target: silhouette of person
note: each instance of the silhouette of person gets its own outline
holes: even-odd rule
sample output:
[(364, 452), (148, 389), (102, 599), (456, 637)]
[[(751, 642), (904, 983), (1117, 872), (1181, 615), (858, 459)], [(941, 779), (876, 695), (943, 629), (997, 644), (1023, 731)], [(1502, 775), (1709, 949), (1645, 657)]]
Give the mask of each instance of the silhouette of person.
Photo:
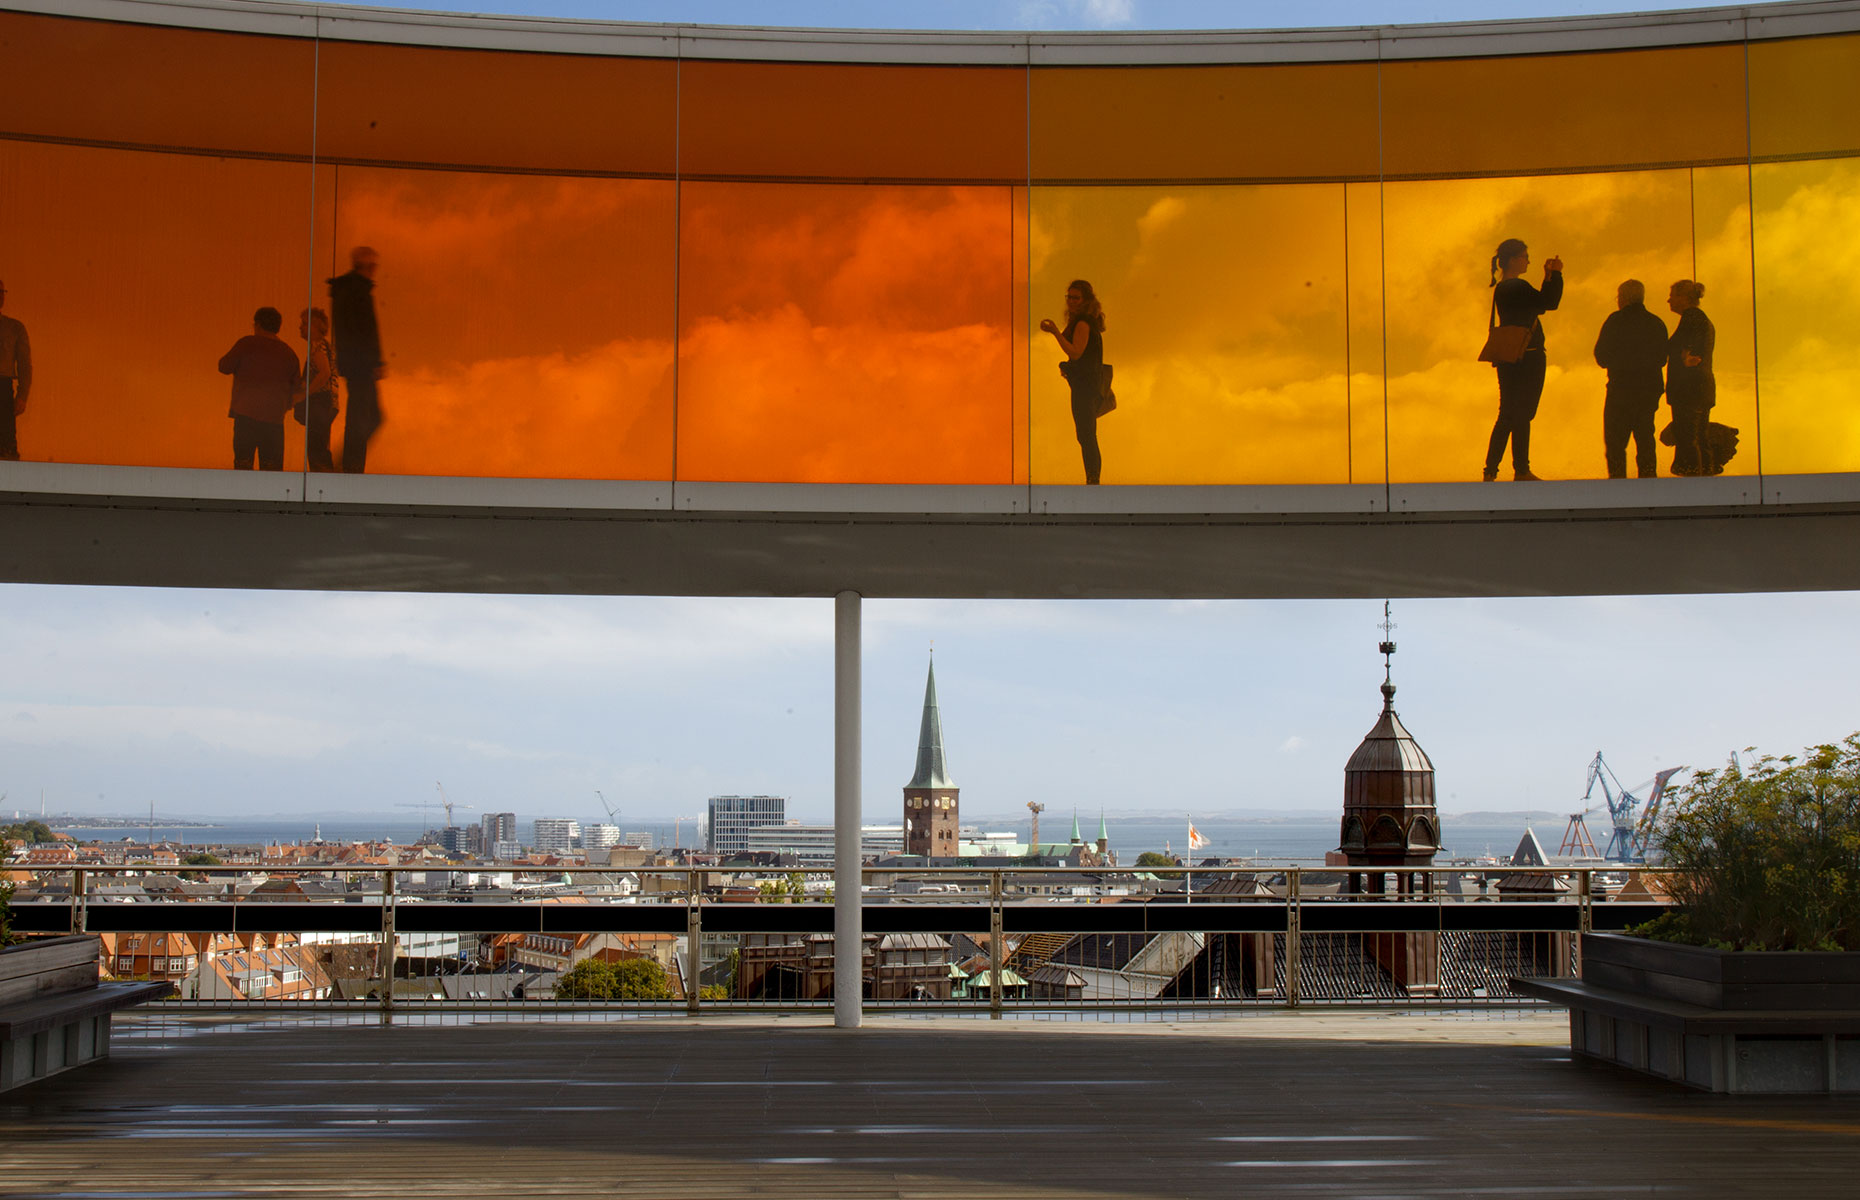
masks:
[(1490, 438), (1482, 479), (1493, 482), (1508, 442), (1516, 481), (1538, 481), (1530, 469), (1529, 454), (1531, 426), (1541, 398), (1547, 367), (1546, 344), (1539, 316), (1558, 307), (1563, 294), (1562, 259), (1553, 256), (1546, 262), (1541, 290), (1521, 277), (1530, 264), (1527, 244), (1515, 238), (1501, 242), (1490, 263), (1498, 321), (1501, 325), (1528, 326), (1531, 330), (1523, 356), (1516, 363), (1495, 363), (1499, 388), (1499, 410)]
[[(31, 354), (27, 330), (23, 323), (0, 312), (0, 459), (16, 461), (19, 457), (17, 437), (17, 418), (25, 413), (32, 382)], [(0, 308), (4, 307), (6, 289), (4, 281), (0, 281)]]
[(335, 469), (330, 447), (330, 436), (334, 418), (338, 411), (335, 368), (329, 337), (329, 318), (323, 309), (314, 307), (300, 312), (299, 336), (306, 340), (305, 376), (299, 383), (299, 397), (292, 410), (299, 424), (306, 424), (307, 468), (315, 472), (329, 472)]
[(1090, 283), (1084, 280), (1074, 280), (1069, 284), (1065, 297), (1066, 309), (1063, 326), (1050, 319), (1043, 319), (1038, 328), (1054, 337), (1067, 356), (1058, 367), (1070, 386), (1070, 402), (1076, 437), (1080, 445), (1087, 485), (1100, 484), (1102, 461), (1096, 430), (1098, 408), (1102, 395), (1102, 384), (1104, 313)]
[(1635, 446), (1637, 476), (1651, 479), (1657, 475), (1654, 425), (1660, 398), (1665, 389), (1663, 371), (1667, 358), (1668, 331), (1662, 319), (1646, 310), (1644, 284), (1631, 278), (1617, 287), (1618, 310), (1606, 318), (1593, 351), (1596, 362), (1606, 370), (1608, 378), (1603, 417), (1604, 449), (1608, 478), (1626, 478), (1626, 446), (1631, 435)]
[(290, 410), (302, 369), (296, 354), (278, 335), (283, 319), (277, 309), (266, 306), (255, 311), (252, 334), (241, 337), (219, 361), (219, 372), (233, 377), (229, 415), (233, 421), (233, 468), (250, 469), (255, 455), (260, 470), (275, 471), (282, 470), (284, 442), (283, 417)]
[(382, 422), (377, 384), (386, 374), (372, 294), (379, 259), (374, 249), (360, 245), (351, 251), (351, 271), (328, 280), (337, 372), (347, 385), (348, 408), (345, 422), (341, 466), (345, 473), (364, 473), (368, 446)]
[(1673, 475), (1710, 475), (1720, 473), (1723, 467), (1714, 460), (1707, 433), (1710, 412), (1715, 404), (1715, 377), (1713, 369), (1715, 327), (1699, 307), (1705, 285), (1688, 279), (1673, 283), (1668, 300), (1669, 307), (1680, 318), (1668, 341), (1666, 392), (1672, 413), (1675, 452), (1672, 470)]

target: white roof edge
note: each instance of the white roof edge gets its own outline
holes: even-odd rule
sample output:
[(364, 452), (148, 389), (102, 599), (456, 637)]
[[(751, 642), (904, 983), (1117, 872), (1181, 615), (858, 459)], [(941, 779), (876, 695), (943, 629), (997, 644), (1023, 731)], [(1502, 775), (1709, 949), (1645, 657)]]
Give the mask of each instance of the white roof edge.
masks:
[(1596, 16), (1325, 29), (1234, 31), (987, 32), (794, 29), (640, 23), (429, 12), (337, 4), (291, 3), (286, 0), (0, 0), (0, 8), (51, 15), (209, 30), (442, 47), (621, 56), (930, 65), (1193, 65), (1368, 61), (1646, 48), (1860, 32), (1860, 0), (1819, 0)]

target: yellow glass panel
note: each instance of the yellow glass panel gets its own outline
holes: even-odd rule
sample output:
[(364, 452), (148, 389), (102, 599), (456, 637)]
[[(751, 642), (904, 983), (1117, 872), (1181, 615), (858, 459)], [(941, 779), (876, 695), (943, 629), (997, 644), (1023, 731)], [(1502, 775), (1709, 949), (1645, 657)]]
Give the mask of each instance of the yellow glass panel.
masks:
[(1366, 178), (1378, 172), (1376, 64), (1375, 63), (1119, 68), (1051, 68), (1036, 70), (1032, 77), (1032, 174), (1035, 182), (1164, 181)]
[(8, 132), (40, 137), (242, 153), (306, 157), (310, 147), (316, 47), (312, 41), (122, 24), (0, 11), (0, 105)]
[(1382, 104), (1386, 171), (1391, 177), (1515, 174), (1739, 160), (1747, 154), (1742, 46), (1730, 45), (1526, 57), (1413, 61), (1384, 63)]
[(1026, 76), (1020, 68), (686, 61), (680, 79), (681, 171), (688, 177), (889, 180), (1009, 181), (1026, 176)]
[[(283, 339), (302, 357), (295, 321), (311, 293), (308, 251), (310, 172), (304, 164), (0, 140), (0, 227), (12, 233), (0, 277), (8, 288), (4, 312), (27, 326), (35, 378), (27, 410), (19, 419), (20, 454), (27, 460), (183, 467), (227, 467), (231, 462), (230, 382), (216, 364), (239, 338), (252, 333), (255, 309), (275, 306), (284, 318)], [(286, 466), (302, 462), (302, 428), (286, 418)]]
[(669, 60), (482, 51), (324, 41), (319, 50), (317, 136), (320, 157), (381, 164), (436, 164), (671, 176), (675, 166), (677, 109), (677, 64)]
[[(1717, 185), (1702, 190), (1695, 218), (1691, 170), (1676, 170), (1526, 178), (1416, 181), (1385, 186), (1390, 476), (1396, 482), (1478, 480), (1498, 408), (1495, 369), (1476, 360), (1486, 335), (1491, 303), (1489, 262), (1499, 241), (1510, 236), (1525, 239), (1531, 253), (1530, 283), (1542, 283), (1542, 264), (1554, 254), (1565, 259), (1565, 293), (1559, 308), (1543, 316), (1548, 363), (1546, 386), (1531, 432), (1531, 469), (1547, 479), (1606, 478), (1601, 423), (1607, 376), (1594, 362), (1593, 347), (1602, 323), (1616, 308), (1617, 285), (1631, 277), (1646, 284), (1649, 311), (1674, 324), (1663, 303), (1667, 286), (1695, 271), (1693, 229), (1698, 227), (1699, 271), (1717, 268), (1730, 312), (1705, 305), (1718, 326), (1720, 405), (1737, 411), (1735, 372), (1739, 366), (1737, 320), (1734, 282), (1722, 260), (1735, 215), (1721, 210)], [(1502, 480), (1511, 478), (1509, 451), (1500, 466)], [(1744, 454), (1732, 470), (1749, 468), (1755, 455)], [(1670, 452), (1661, 450), (1661, 473), (1670, 466)]]
[[(1700, 307), (1713, 323), (1715, 331), (1714, 371), (1717, 401), (1709, 419), (1740, 430), (1740, 443), (1735, 457), (1725, 468), (1726, 475), (1757, 475), (1765, 466), (1760, 460), (1756, 374), (1756, 344), (1751, 235), (1750, 172), (1745, 165), (1699, 169), (1691, 172), (1694, 203), (1695, 259), (1693, 273), (1665, 280), (1658, 288), (1649, 280), (1650, 309), (1664, 299), (1673, 281), (1687, 277), (1707, 285)], [(1670, 464), (1669, 452), (1663, 452), (1660, 469), (1664, 475)], [(1663, 406), (1662, 425), (1669, 411)]]
[(1751, 147), (1756, 158), (1860, 153), (1860, 34), (1749, 44)]
[[(1106, 484), (1339, 483), (1351, 480), (1350, 442), (1354, 401), (1346, 316), (1345, 188), (1343, 184), (1170, 188), (1035, 188), (1032, 197), (1031, 318), (1062, 320), (1064, 293), (1074, 277), (1091, 281), (1106, 311), (1105, 360), (1114, 366), (1118, 408), (1096, 422)], [(1084, 482), (1067, 385), (1055, 367), (1064, 354), (1048, 334), (1036, 333), (1031, 347), (1032, 477), (1035, 483)]]
[(374, 295), (389, 376), (379, 384), (384, 423), (368, 449), (369, 473), (669, 480), (672, 467), (673, 244), (675, 185), (668, 181), (342, 167), (330, 169), (322, 210), (333, 222), (316, 279), (318, 304), (328, 305), (326, 279), (348, 270), (348, 250), (359, 243), (373, 247), (380, 259)]
[(892, 483), (1008, 483), (1014, 479), (1011, 200), (1010, 188), (693, 183), (682, 187), (677, 477), (695, 480)]
[(1757, 308), (1761, 322), (1761, 355), (1757, 363), (1761, 402), (1762, 464), (1765, 473), (1860, 471), (1860, 408), (1848, 400), (1860, 394), (1860, 262), (1848, 262), (1860, 258), (1860, 158), (1808, 162), (1760, 164), (1754, 169)]
[(1372, 183), (1346, 185), (1344, 214), (1348, 279), (1349, 388), (1346, 398), (1349, 409), (1349, 472), (1346, 483), (1378, 483), (1386, 481), (1386, 446), (1383, 302), (1383, 238), (1380, 185)]

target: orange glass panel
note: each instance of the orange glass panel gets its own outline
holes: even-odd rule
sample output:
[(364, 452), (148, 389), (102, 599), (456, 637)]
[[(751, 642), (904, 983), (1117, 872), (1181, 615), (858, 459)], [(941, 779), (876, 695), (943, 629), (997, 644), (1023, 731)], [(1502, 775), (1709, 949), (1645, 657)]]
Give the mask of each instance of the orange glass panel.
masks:
[(1373, 178), (1378, 169), (1376, 64), (1345, 64), (1142, 68), (1055, 68), (1036, 70), (1032, 78), (1032, 175), (1036, 182), (1139, 180), (1234, 180)]
[(317, 141), (320, 157), (384, 164), (437, 164), (669, 176), (675, 167), (677, 65), (669, 60), (461, 50), (325, 41), (320, 45)]
[[(1346, 302), (1346, 184), (1215, 187), (1034, 188), (1032, 200), (1032, 320), (1061, 320), (1069, 280), (1090, 281), (1106, 312), (1105, 360), (1114, 366), (1118, 407), (1096, 422), (1105, 484), (1341, 483), (1350, 481), (1354, 393)], [(1034, 333), (1032, 347), (1032, 477), (1035, 483), (1069, 484), (1085, 482), (1067, 385), (1056, 368), (1064, 353), (1049, 334)], [(1379, 440), (1372, 457), (1379, 472)]]
[(672, 462), (673, 243), (675, 184), (663, 181), (339, 167), (319, 186), (321, 211), (334, 229), (324, 237), (316, 287), (319, 304), (327, 304), (327, 278), (348, 270), (347, 249), (366, 243), (381, 257), (374, 295), (389, 376), (379, 385), (385, 422), (368, 450), (370, 473), (637, 479), (669, 479)]
[[(1553, 479), (1606, 477), (1601, 419), (1607, 378), (1592, 356), (1602, 321), (1616, 309), (1616, 287), (1630, 277), (1645, 283), (1649, 311), (1674, 324), (1663, 303), (1670, 282), (1712, 271), (1707, 308), (1718, 327), (1720, 406), (1738, 412), (1739, 337), (1748, 338), (1747, 298), (1742, 333), (1726, 256), (1736, 217), (1702, 201), (1695, 208), (1692, 170), (1678, 170), (1542, 177), (1393, 183), (1385, 186), (1390, 474), (1395, 482), (1478, 480), (1498, 406), (1495, 369), (1476, 360), (1487, 331), (1490, 310), (1489, 261), (1500, 239), (1524, 238), (1532, 255), (1529, 282), (1542, 283), (1542, 264), (1554, 254), (1565, 259), (1565, 292), (1560, 308), (1543, 316), (1548, 363), (1547, 382), (1532, 430), (1530, 464), (1537, 476)], [(1509, 480), (1512, 463), (1508, 452), (1499, 470)], [(1755, 455), (1746, 455), (1732, 469), (1749, 469)], [(1661, 474), (1670, 466), (1670, 451), (1661, 450)], [(1721, 289), (1724, 309), (1712, 306)]]
[(1731, 45), (1601, 53), (1384, 63), (1382, 103), (1386, 171), (1391, 177), (1514, 174), (1740, 160), (1747, 154), (1742, 46)]
[[(1754, 169), (1757, 308), (1761, 322), (1761, 356), (1758, 363), (1761, 402), (1762, 466), (1766, 473), (1860, 471), (1860, 409), (1846, 399), (1860, 394), (1860, 262), (1847, 261), (1860, 256), (1860, 158), (1759, 165)], [(1707, 294), (1708, 310), (1717, 297)]]
[(39, 137), (184, 148), (236, 153), (306, 156), (310, 148), (315, 61), (312, 41), (187, 30), (0, 12), (0, 108), (7, 131)]
[(1008, 483), (1013, 479), (1011, 194), (1008, 188), (686, 183), (683, 188), (677, 476), (695, 480), (894, 483)]
[(680, 118), (681, 168), (684, 175), (802, 179), (1008, 181), (1026, 177), (1026, 75), (1020, 68), (849, 65), (688, 61), (682, 65)]
[(1758, 158), (1860, 153), (1860, 34), (1775, 42), (1752, 42), (1749, 47), (1751, 153)]
[[(27, 460), (186, 467), (225, 467), (231, 464), (230, 380), (217, 371), (218, 362), (238, 338), (252, 333), (254, 311), (273, 306), (284, 316), (284, 339), (301, 356), (295, 320), (311, 293), (308, 257), (310, 171), (300, 163), (0, 141), (0, 226), (11, 233), (3, 274), (6, 313), (28, 327), (35, 376), (27, 411), (19, 418), (20, 451)], [(302, 429), (287, 418), (285, 464), (294, 469), (302, 460)]]

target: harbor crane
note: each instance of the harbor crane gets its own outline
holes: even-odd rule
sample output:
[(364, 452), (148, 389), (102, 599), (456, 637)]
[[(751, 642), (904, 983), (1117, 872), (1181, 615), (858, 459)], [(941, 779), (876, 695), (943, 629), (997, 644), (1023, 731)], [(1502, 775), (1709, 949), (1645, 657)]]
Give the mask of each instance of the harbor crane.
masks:
[(617, 809), (610, 803), (606, 801), (604, 795), (600, 790), (596, 789), (596, 795), (607, 814), (610, 823), (617, 827), (620, 823), (618, 817)]
[[(1585, 814), (1605, 805), (1610, 815), (1612, 828), (1606, 847), (1600, 856), (1613, 862), (1642, 862), (1671, 777), (1686, 769), (1682, 766), (1663, 769), (1641, 787), (1651, 787), (1645, 801), (1623, 786), (1598, 750), (1588, 769), (1584, 811), (1571, 815), (1569, 831), (1565, 833), (1564, 853), (1571, 853), (1567, 847), (1584, 845), (1593, 854), (1594, 842), (1589, 839), (1583, 819)], [(1595, 803), (1595, 791), (1600, 788), (1601, 800)]]
[(1039, 846), (1038, 829), (1039, 815), (1047, 807), (1042, 803), (1026, 802), (1031, 814), (1031, 828), (1030, 832), (1031, 852), (1037, 855), (1040, 851)]

